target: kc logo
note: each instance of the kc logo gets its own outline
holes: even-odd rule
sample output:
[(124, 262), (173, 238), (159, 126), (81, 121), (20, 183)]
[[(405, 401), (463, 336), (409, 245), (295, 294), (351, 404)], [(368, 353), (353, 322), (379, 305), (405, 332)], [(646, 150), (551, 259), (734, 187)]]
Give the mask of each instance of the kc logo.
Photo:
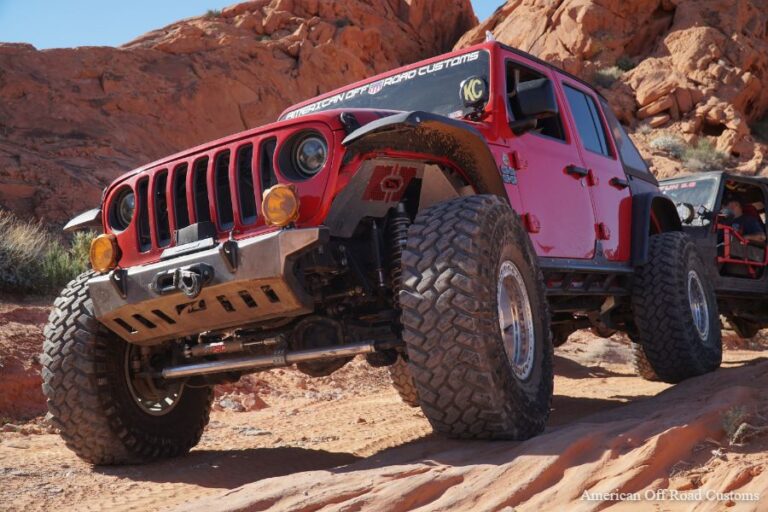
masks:
[(488, 88), (484, 79), (480, 77), (470, 77), (462, 82), (460, 86), (461, 97), (466, 107), (467, 106), (475, 106), (480, 104), (487, 100), (488, 94)]

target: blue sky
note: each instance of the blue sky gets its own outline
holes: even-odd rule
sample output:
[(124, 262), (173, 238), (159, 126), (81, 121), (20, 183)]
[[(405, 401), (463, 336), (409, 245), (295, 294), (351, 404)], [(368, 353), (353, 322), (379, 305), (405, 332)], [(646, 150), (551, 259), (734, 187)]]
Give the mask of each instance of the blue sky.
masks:
[[(124, 0), (117, 1), (92, 0), (0, 0), (0, 42), (25, 42), (33, 44), (39, 49), (91, 45), (120, 45), (150, 30), (164, 26), (182, 18), (200, 15), (211, 9), (218, 9), (234, 4), (237, 0), (220, 1), (214, 0)], [(471, 0), (479, 19), (485, 19), (505, 0)]]

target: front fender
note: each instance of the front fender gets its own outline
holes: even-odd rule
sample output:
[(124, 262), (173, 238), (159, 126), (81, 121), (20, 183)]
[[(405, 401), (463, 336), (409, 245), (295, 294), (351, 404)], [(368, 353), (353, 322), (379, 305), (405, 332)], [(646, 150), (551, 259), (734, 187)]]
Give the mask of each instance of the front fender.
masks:
[(101, 208), (94, 208), (78, 215), (72, 219), (64, 226), (63, 231), (68, 232), (72, 232), (85, 229), (96, 229), (98, 230), (102, 228), (101, 215)]
[(506, 197), (506, 193), (500, 173), (493, 156), (481, 133), (468, 124), (447, 117), (420, 111), (395, 114), (373, 121), (349, 134), (342, 142), (347, 149), (345, 156), (345, 163), (361, 155), (380, 153), (389, 150), (403, 151), (431, 155), (449, 159), (464, 176), (477, 194), (493, 194)]

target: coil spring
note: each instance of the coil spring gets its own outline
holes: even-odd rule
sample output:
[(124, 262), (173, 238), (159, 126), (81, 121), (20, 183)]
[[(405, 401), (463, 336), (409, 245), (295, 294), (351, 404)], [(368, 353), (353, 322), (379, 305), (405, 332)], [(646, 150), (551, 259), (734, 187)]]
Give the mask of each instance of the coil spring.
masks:
[(395, 307), (399, 307), (399, 293), (402, 287), (402, 274), (401, 263), (403, 251), (407, 240), (407, 233), (410, 223), (410, 219), (403, 203), (399, 203), (390, 221), (390, 243), (391, 251), (390, 258), (391, 264), (390, 273)]

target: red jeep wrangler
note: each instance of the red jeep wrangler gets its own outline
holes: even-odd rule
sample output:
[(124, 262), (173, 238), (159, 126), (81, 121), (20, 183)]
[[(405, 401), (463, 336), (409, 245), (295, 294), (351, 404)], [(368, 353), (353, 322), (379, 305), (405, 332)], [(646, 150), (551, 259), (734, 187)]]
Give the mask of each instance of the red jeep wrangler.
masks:
[(722, 357), (717, 304), (696, 248), (684, 233), (674, 204), (658, 192), (657, 183), (604, 99), (586, 83), (518, 50), (490, 42), (365, 80), (290, 108), (277, 122), (193, 148), (124, 174), (106, 189), (101, 207), (69, 222), (68, 230), (98, 224), (105, 232), (92, 242), (90, 271), (69, 284), (57, 300), (45, 332), (44, 389), (54, 421), (68, 445), (83, 459), (102, 465), (178, 455), (196, 445), (208, 420), (213, 386), (250, 372), (294, 364), (310, 376), (328, 375), (363, 353), (372, 366), (390, 366), (394, 383), (407, 403), (420, 405), (436, 431), (460, 438), (525, 439), (544, 430), (553, 391), (553, 349), (578, 328), (590, 327), (604, 336), (623, 329), (638, 346), (638, 364), (651, 366), (657, 377), (670, 383), (716, 369)]

